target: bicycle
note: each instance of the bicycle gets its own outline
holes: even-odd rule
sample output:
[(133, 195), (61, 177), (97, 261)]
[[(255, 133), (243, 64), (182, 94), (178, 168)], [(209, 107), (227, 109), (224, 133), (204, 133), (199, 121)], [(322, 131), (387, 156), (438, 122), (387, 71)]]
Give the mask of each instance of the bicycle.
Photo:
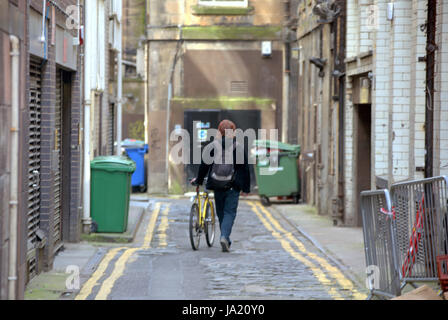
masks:
[(200, 238), (202, 233), (205, 233), (206, 242), (208, 247), (212, 247), (214, 242), (215, 236), (215, 210), (213, 202), (209, 197), (208, 190), (204, 189), (204, 192), (200, 192), (200, 186), (193, 183), (191, 184), (196, 185), (196, 196), (194, 196), (193, 204), (192, 204), (190, 212), (189, 225), (189, 232), (191, 245), (194, 251), (199, 249)]

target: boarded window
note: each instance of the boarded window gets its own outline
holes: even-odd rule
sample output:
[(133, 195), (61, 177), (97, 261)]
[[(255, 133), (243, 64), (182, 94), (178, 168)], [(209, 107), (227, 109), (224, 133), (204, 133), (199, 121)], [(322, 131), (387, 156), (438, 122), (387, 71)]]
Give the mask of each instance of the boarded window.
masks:
[(198, 0), (198, 4), (200, 5), (207, 6), (212, 6), (231, 7), (247, 7), (248, 5), (248, 0)]

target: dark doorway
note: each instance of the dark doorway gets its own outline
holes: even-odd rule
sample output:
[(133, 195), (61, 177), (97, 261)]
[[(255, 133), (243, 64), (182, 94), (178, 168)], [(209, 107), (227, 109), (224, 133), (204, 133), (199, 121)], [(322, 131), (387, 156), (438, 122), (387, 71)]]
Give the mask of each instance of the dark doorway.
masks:
[(362, 223), (359, 196), (361, 191), (367, 190), (371, 189), (371, 104), (360, 104), (356, 106), (357, 124), (357, 128), (356, 143), (357, 149), (355, 161), (356, 161), (356, 178), (358, 209), (357, 219), (356, 224), (361, 227)]
[[(259, 110), (217, 110), (185, 110), (184, 115), (184, 127), (189, 133), (191, 138), (190, 145), (191, 150), (190, 157), (190, 164), (186, 165), (185, 172), (186, 170), (186, 181), (187, 185), (192, 178), (196, 176), (199, 168), (199, 164), (193, 164), (193, 154), (194, 148), (201, 148), (211, 139), (207, 129), (217, 129), (219, 122), (225, 119), (231, 120), (236, 124), (237, 128), (244, 131), (248, 129), (254, 129), (257, 133), (261, 126), (261, 114)], [(253, 166), (251, 164), (251, 190), (255, 187), (256, 183), (255, 178), (255, 174)], [(198, 135), (203, 134), (204, 140), (197, 145), (193, 145), (194, 141), (193, 137)], [(246, 139), (245, 147), (246, 152), (250, 152), (249, 147)], [(193, 128), (193, 122), (200, 122), (197, 128)]]
[(71, 91), (72, 85), (72, 73), (60, 70), (60, 75), (61, 97), (60, 101), (61, 117), (61, 129), (60, 164), (60, 175), (62, 179), (60, 187), (61, 214), (60, 221), (61, 241), (70, 241), (70, 213), (71, 191), (71, 171), (72, 143), (71, 127), (72, 123), (71, 114), (72, 110), (71, 105), (72, 95)]

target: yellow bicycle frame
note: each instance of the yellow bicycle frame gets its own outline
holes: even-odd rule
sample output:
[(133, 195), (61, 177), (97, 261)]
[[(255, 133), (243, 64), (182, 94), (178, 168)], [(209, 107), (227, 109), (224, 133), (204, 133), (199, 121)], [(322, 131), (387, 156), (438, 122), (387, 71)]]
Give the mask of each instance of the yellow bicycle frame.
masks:
[(196, 204), (197, 202), (199, 213), (199, 218), (198, 220), (199, 226), (203, 227), (204, 225), (205, 218), (206, 216), (207, 206), (210, 206), (211, 210), (211, 217), (214, 217), (214, 206), (210, 203), (211, 201), (208, 192), (199, 192), (199, 187), (197, 187)]

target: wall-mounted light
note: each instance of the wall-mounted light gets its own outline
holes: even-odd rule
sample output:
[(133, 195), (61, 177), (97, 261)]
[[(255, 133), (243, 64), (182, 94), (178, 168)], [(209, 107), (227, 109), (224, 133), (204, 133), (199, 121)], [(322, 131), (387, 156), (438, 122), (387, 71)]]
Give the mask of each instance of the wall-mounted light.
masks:
[(272, 42), (270, 41), (263, 41), (261, 44), (261, 53), (263, 57), (271, 57), (272, 55)]
[(390, 21), (392, 21), (394, 17), (394, 4), (393, 2), (389, 2), (387, 5), (387, 19)]
[(325, 59), (313, 57), (308, 60), (319, 69), (319, 77), (324, 77), (325, 75), (324, 68), (327, 62), (327, 59)]

